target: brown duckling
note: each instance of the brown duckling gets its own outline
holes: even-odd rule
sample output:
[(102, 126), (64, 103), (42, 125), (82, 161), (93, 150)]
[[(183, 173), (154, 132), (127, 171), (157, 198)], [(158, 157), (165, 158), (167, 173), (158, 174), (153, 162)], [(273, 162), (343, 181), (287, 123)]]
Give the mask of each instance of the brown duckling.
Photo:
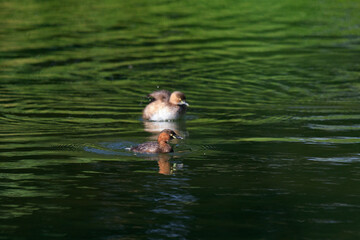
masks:
[(173, 152), (173, 148), (167, 143), (172, 139), (176, 139), (174, 138), (182, 139), (182, 137), (178, 136), (175, 132), (169, 129), (165, 129), (159, 134), (157, 142), (147, 142), (131, 148), (130, 147), (130, 151), (141, 153), (166, 153)]

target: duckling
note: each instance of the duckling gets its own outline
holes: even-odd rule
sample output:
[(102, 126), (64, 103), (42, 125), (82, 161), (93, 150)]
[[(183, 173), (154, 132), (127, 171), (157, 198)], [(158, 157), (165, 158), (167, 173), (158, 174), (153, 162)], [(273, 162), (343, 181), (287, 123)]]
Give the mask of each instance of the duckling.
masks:
[(160, 91), (156, 91), (150, 94), (148, 94), (148, 97), (152, 99), (151, 102), (156, 101), (154, 100), (159, 100), (164, 102), (168, 102), (170, 98), (171, 92), (166, 90), (158, 90)]
[(135, 147), (130, 148), (130, 151), (141, 153), (166, 153), (173, 152), (173, 148), (167, 143), (172, 139), (182, 139), (182, 137), (178, 136), (173, 130), (167, 129), (165, 129), (159, 134), (157, 142), (147, 142), (139, 145)]
[(159, 90), (161, 91), (156, 91), (148, 95), (154, 99), (152, 102), (147, 105), (143, 111), (143, 119), (147, 120), (156, 121), (174, 120), (183, 117), (189, 104), (186, 102), (186, 98), (184, 93), (177, 91), (170, 94), (170, 92), (166, 90)]

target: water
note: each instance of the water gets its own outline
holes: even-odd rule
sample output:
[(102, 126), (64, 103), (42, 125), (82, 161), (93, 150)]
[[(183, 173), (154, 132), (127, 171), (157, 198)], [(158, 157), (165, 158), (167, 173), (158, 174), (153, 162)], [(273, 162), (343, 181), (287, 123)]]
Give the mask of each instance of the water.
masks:
[[(360, 235), (360, 170), (360, 97), (359, 93), (360, 7), (358, 1), (199, 1), (107, 1), (76, 1), (1, 1), (0, 6), (0, 80), (0, 239), (312, 239), (358, 239)], [(140, 113), (147, 103), (146, 94), (158, 89), (179, 90), (185, 92), (190, 105), (185, 121), (165, 123), (143, 123)], [(134, 155), (126, 151), (127, 147), (154, 139), (158, 130), (168, 127), (178, 131), (185, 139), (173, 143), (176, 153), (163, 155)]]

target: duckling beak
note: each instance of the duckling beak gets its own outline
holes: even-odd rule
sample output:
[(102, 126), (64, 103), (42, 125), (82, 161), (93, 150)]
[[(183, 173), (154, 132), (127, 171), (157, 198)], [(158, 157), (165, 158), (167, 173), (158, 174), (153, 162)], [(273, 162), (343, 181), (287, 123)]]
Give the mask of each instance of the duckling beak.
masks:
[(172, 138), (177, 139), (182, 139), (184, 138), (178, 135), (172, 135)]
[(189, 105), (185, 100), (181, 100), (181, 102), (177, 105), (184, 105), (189, 106)]

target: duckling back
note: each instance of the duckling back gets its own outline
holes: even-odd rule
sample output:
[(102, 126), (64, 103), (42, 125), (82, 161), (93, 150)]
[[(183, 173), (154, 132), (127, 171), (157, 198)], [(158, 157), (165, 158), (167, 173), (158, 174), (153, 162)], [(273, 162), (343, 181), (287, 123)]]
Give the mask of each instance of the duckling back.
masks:
[(172, 147), (168, 144), (164, 144), (160, 145), (159, 143), (155, 142), (146, 142), (130, 149), (131, 151), (141, 153), (164, 153), (173, 152), (173, 151)]
[(159, 100), (160, 101), (164, 102), (168, 102), (170, 98), (171, 93), (169, 91), (165, 90), (158, 90), (160, 91), (155, 91), (147, 96), (150, 98), (151, 98), (151, 102)]

